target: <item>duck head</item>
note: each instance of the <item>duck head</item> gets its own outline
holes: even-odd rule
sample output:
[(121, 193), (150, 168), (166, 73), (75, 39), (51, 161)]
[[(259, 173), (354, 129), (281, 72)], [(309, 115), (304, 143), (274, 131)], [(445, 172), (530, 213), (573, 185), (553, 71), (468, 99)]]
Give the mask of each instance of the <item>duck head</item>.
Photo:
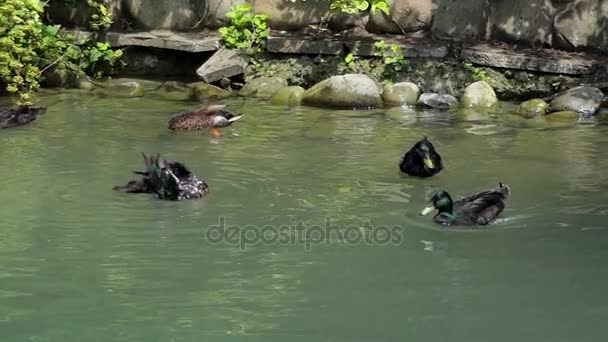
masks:
[(429, 205), (420, 212), (420, 215), (423, 216), (428, 214), (436, 209), (439, 211), (439, 214), (445, 213), (452, 214), (453, 208), (453, 201), (450, 195), (445, 191), (440, 191), (434, 195), (429, 203)]
[(433, 145), (426, 136), (414, 145), (413, 150), (415, 158), (419, 159), (423, 164), (426, 169), (431, 170), (435, 170), (441, 167), (437, 152), (435, 150)]

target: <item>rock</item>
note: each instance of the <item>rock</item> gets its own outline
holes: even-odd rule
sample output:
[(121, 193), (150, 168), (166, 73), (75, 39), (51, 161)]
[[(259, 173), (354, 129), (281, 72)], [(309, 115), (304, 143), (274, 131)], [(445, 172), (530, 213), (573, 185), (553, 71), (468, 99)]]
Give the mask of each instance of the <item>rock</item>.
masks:
[(214, 98), (219, 99), (224, 98), (230, 96), (230, 92), (223, 89), (207, 83), (201, 82), (189, 83), (188, 86), (192, 88), (193, 92), (193, 96), (198, 100), (212, 99)]
[(418, 107), (419, 106), (431, 108), (447, 109), (457, 104), (458, 100), (453, 96), (448, 94), (428, 93), (424, 93), (420, 95), (420, 96), (417, 102)]
[(534, 44), (551, 45), (553, 37), (553, 24), (552, 20), (554, 13), (554, 8), (550, 0), (513, 0), (509, 1), (497, 1), (492, 3), (493, 8), (491, 21), (493, 25), (492, 28), (492, 36), (497, 39), (507, 41), (524, 42), (530, 44)]
[(46, 87), (53, 88), (55, 87), (60, 88), (66, 88), (74, 86), (76, 83), (76, 76), (72, 73), (65, 69), (51, 68), (44, 73), (44, 84)]
[(280, 105), (295, 106), (301, 104), (302, 100), (305, 90), (304, 88), (297, 86), (290, 86), (288, 87), (282, 88), (276, 91), (270, 98), (270, 102), (275, 105)]
[(202, 22), (205, 11), (205, 0), (175, 0), (171, 1), (161, 0), (122, 0), (122, 9), (134, 19), (137, 26), (146, 29), (156, 29), (185, 30), (192, 29)]
[(580, 1), (572, 1), (554, 18), (555, 38), (555, 44), (558, 48), (567, 49), (572, 49), (584, 47), (607, 50), (608, 48), (608, 32), (606, 29), (606, 22), (608, 19), (608, 1), (604, 0), (588, 0)]
[(544, 100), (540, 99), (532, 99), (522, 103), (517, 107), (515, 111), (517, 115), (527, 118), (532, 118), (543, 115), (547, 112), (548, 104)]
[(145, 92), (144, 88), (140, 82), (133, 80), (125, 79), (127, 80), (117, 79), (113, 79), (105, 82), (95, 83), (100, 88), (95, 89), (95, 93), (103, 96), (114, 97), (139, 97), (143, 96)]
[(474, 40), (486, 38), (488, 31), (488, 24), (490, 9), (489, 0), (441, 0), (435, 14), (431, 30), (434, 35), (461, 40)]
[[(429, 30), (436, 7), (433, 0), (388, 0), (390, 11), (390, 17), (379, 10), (371, 14), (367, 28), (370, 32), (379, 33), (391, 33), (402, 34), (400, 27), (406, 32), (415, 32), (421, 30)], [(397, 27), (396, 21), (399, 25)]]
[(333, 39), (319, 39), (311, 37), (299, 37), (295, 36), (271, 34), (267, 39), (267, 51), (272, 52), (296, 54), (308, 54), (317, 55), (321, 54), (330, 55), (342, 55), (344, 51), (344, 44), (342, 41)]
[(545, 116), (546, 121), (557, 122), (563, 122), (574, 121), (578, 120), (579, 116), (576, 112), (572, 111), (561, 111), (557, 112), (554, 112), (549, 114)]
[(221, 38), (217, 36), (211, 36), (200, 33), (163, 31), (157, 30), (149, 32), (133, 32), (129, 33), (115, 32), (108, 32), (106, 35), (106, 41), (113, 47), (125, 47), (136, 46), (149, 47), (170, 50), (174, 50), (190, 52), (199, 52), (214, 51), (220, 48), (221, 44)]
[(382, 101), (379, 88), (373, 80), (367, 76), (362, 74), (348, 74), (340, 76), (334, 76), (318, 83), (305, 92), (303, 100), (306, 104), (334, 107), (348, 107), (352, 108), (363, 107), (374, 107), (382, 105)]
[(468, 108), (473, 107), (484, 108), (488, 108), (493, 106), (497, 104), (498, 102), (497, 96), (491, 86), (487, 83), (483, 81), (479, 81), (473, 83), (464, 89), (464, 93), (460, 101), (463, 107)]
[(295, 30), (304, 28), (309, 25), (319, 24), (324, 17), (329, 13), (329, 2), (324, 0), (291, 1), (283, 0), (251, 0), (252, 8), (253, 12), (257, 14), (265, 14), (268, 18), (268, 24), (272, 29), (287, 30)]
[(192, 98), (193, 94), (193, 89), (181, 82), (173, 81), (169, 81), (161, 84), (159, 88), (155, 91), (155, 95), (161, 99), (165, 100), (174, 101), (182, 101), (187, 100)]
[(225, 16), (230, 10), (232, 6), (245, 4), (247, 2), (244, 0), (206, 0), (205, 2), (206, 8), (205, 12), (206, 14), (204, 22), (204, 26), (210, 28), (217, 28), (225, 26), (229, 23), (230, 19)]
[(479, 44), (472, 47), (462, 49), (460, 56), (464, 60), (475, 64), (497, 68), (516, 69), (561, 74), (570, 74), (574, 75), (589, 74), (593, 72), (596, 66), (602, 62), (588, 55), (566, 53), (562, 51), (550, 50), (536, 50), (520, 48), (516, 49), (491, 46), (486, 44)]
[(90, 77), (85, 75), (86, 76), (80, 77), (78, 78), (77, 83), (77, 88), (88, 91), (92, 90), (96, 87), (94, 83), (92, 81)]
[(604, 95), (600, 89), (589, 86), (580, 86), (568, 90), (557, 95), (557, 97), (552, 100), (549, 106), (549, 112), (569, 111), (573, 111), (583, 115), (593, 115), (599, 108), (604, 98)]
[(358, 28), (365, 29), (365, 28), (369, 21), (369, 15), (363, 15), (363, 16), (351, 14), (343, 13), (338, 13), (331, 16), (329, 26), (332, 30), (337, 31), (343, 31), (348, 30), (354, 28)]
[(217, 81), (223, 78), (226, 78), (242, 74), (247, 66), (248, 61), (244, 54), (236, 50), (220, 49), (213, 54), (206, 62), (197, 69), (196, 73), (204, 82), (211, 83)]
[(245, 96), (263, 98), (269, 98), (278, 90), (288, 85), (286, 80), (279, 77), (270, 77), (262, 76), (251, 80), (246, 84), (241, 89), (239, 93), (241, 96)]
[(420, 93), (420, 89), (416, 84), (409, 82), (401, 82), (392, 85), (385, 90), (382, 95), (385, 104), (392, 105), (414, 105), (417, 103)]

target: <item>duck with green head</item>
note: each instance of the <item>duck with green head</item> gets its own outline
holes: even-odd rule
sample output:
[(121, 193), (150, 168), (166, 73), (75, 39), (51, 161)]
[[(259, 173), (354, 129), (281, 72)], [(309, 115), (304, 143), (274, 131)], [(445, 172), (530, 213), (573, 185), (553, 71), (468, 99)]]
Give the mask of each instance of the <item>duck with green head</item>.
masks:
[(498, 187), (456, 201), (455, 202), (447, 191), (440, 191), (433, 196), (429, 204), (419, 215), (426, 215), (435, 210), (439, 212), (434, 216), (433, 220), (438, 223), (444, 225), (485, 225), (493, 221), (504, 210), (506, 201), (510, 193), (510, 189), (506, 184), (499, 183)]

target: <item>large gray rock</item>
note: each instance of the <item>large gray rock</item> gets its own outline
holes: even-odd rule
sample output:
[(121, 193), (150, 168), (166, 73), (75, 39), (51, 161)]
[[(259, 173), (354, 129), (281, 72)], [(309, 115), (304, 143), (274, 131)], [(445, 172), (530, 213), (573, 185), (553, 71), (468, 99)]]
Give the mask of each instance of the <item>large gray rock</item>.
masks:
[(573, 111), (583, 115), (593, 115), (599, 108), (604, 98), (604, 95), (600, 89), (588, 86), (580, 86), (568, 90), (562, 93), (557, 95), (557, 97), (552, 100), (549, 106), (549, 112)]
[(245, 4), (246, 0), (205, 0), (205, 11), (206, 15), (203, 24), (206, 27), (213, 28), (217, 28), (225, 26), (229, 23), (229, 19), (226, 15), (230, 10), (232, 6)]
[(188, 30), (194, 28), (203, 21), (205, 12), (206, 4), (206, 0), (174, 0), (170, 1), (164, 0), (123, 0), (122, 5), (122, 9), (132, 17), (138, 26), (145, 29), (157, 29)]
[(492, 21), (492, 36), (498, 39), (510, 41), (520, 41), (535, 44), (543, 44), (547, 45), (551, 44), (553, 36), (553, 22), (554, 8), (550, 0), (512, 0), (493, 2)]
[(558, 47), (568, 49), (586, 47), (604, 49), (608, 49), (608, 0), (577, 0), (571, 2), (565, 9), (557, 15), (554, 21), (555, 33), (555, 42)]
[(220, 79), (232, 77), (243, 73), (248, 64), (248, 60), (245, 55), (237, 50), (220, 49), (213, 54), (206, 62), (197, 69), (196, 73), (204, 82), (211, 83), (220, 80)]
[(278, 77), (270, 77), (262, 76), (251, 80), (240, 89), (239, 95), (243, 96), (263, 98), (269, 98), (278, 90), (287, 86), (288, 84), (286, 80), (282, 78)]
[(442, 109), (447, 109), (457, 104), (458, 100), (453, 96), (448, 94), (428, 93), (424, 93), (420, 95), (418, 100), (417, 105), (422, 107)]
[(329, 2), (324, 0), (291, 1), (287, 0), (251, 0), (253, 12), (257, 14), (264, 14), (268, 16), (268, 22), (270, 27), (274, 29), (293, 30), (304, 28), (308, 25), (320, 23), (323, 17), (327, 15), (329, 11)]
[(438, 36), (462, 40), (474, 40), (482, 38), (486, 38), (488, 32), (490, 8), (489, 0), (439, 0), (432, 27), (432, 33)]
[(435, 0), (388, 0), (390, 11), (390, 17), (379, 10), (371, 14), (367, 28), (370, 32), (381, 33), (402, 33), (401, 28), (406, 32), (412, 32), (429, 29), (431, 24), (436, 7)]
[(363, 107), (374, 107), (382, 105), (382, 101), (379, 88), (373, 80), (367, 76), (362, 74), (349, 74), (340, 76), (334, 76), (318, 83), (306, 91), (303, 99), (304, 103), (314, 105), (334, 107), (348, 107), (352, 108)]
[(417, 101), (420, 94), (420, 89), (416, 84), (409, 82), (400, 82), (393, 85), (389, 87), (381, 94), (385, 104), (392, 105), (415, 105)]
[(462, 106), (466, 108), (476, 107), (479, 108), (488, 108), (493, 106), (497, 104), (498, 100), (496, 95), (492, 87), (487, 83), (483, 81), (477, 81), (466, 87), (460, 101)]

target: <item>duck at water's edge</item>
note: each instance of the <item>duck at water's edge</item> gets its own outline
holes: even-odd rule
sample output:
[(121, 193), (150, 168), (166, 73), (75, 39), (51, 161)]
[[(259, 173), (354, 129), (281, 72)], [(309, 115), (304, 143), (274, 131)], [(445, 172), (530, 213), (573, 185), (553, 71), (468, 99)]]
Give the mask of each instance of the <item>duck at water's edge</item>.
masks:
[(146, 157), (142, 152), (146, 169), (145, 173), (137, 171), (134, 173), (143, 176), (139, 179), (129, 181), (125, 186), (115, 186), (112, 190), (130, 193), (148, 193), (155, 194), (159, 199), (170, 200), (179, 200), (200, 198), (208, 194), (209, 188), (205, 182), (199, 179), (187, 169), (185, 165), (179, 162), (167, 162), (165, 159), (161, 160), (159, 155)]
[(440, 172), (443, 168), (441, 156), (437, 153), (432, 143), (425, 136), (422, 140), (418, 141), (404, 156), (399, 165), (401, 171), (409, 175), (426, 178), (434, 175)]
[(0, 129), (8, 128), (25, 125), (30, 122), (35, 120), (38, 116), (43, 114), (47, 111), (45, 107), (18, 106), (13, 108), (8, 109), (0, 110)]
[(219, 136), (219, 132), (217, 128), (227, 127), (237, 120), (241, 119), (243, 115), (238, 116), (225, 109), (225, 105), (211, 105), (205, 107), (197, 108), (190, 111), (182, 112), (178, 113), (171, 118), (168, 123), (168, 128), (171, 130), (193, 130), (210, 129), (211, 133), (216, 136)]
[(454, 202), (449, 194), (445, 191), (440, 191), (433, 196), (429, 204), (419, 215), (425, 215), (437, 209), (439, 212), (434, 216), (433, 220), (439, 224), (448, 225), (485, 225), (495, 220), (505, 207), (505, 203), (510, 193), (510, 189), (506, 184), (499, 183), (499, 187), (482, 192)]

